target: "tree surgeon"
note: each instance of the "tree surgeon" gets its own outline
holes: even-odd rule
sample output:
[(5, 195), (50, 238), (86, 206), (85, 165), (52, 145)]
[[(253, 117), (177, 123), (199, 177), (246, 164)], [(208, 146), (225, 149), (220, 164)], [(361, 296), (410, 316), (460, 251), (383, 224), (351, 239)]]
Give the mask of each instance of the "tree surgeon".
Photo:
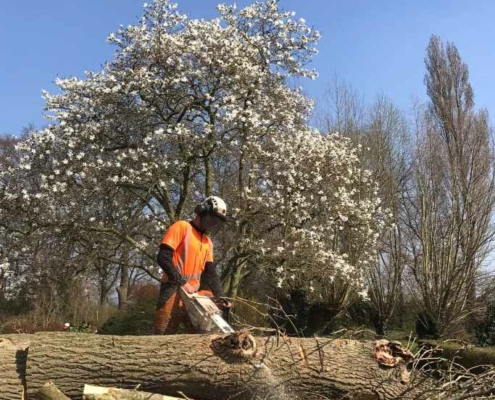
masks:
[[(190, 320), (180, 297), (178, 289), (182, 287), (187, 293), (194, 293), (198, 291), (201, 284), (210, 288), (213, 295), (220, 300), (224, 297), (223, 289), (213, 261), (213, 245), (207, 233), (216, 232), (221, 228), (226, 220), (226, 204), (220, 197), (210, 196), (196, 206), (194, 210), (196, 217), (191, 221), (180, 220), (170, 226), (161, 242), (157, 260), (163, 271), (163, 275), (152, 334), (175, 334), (182, 322), (185, 326), (188, 333), (195, 333), (195, 329)], [(230, 303), (223, 299), (224, 307), (230, 307)]]

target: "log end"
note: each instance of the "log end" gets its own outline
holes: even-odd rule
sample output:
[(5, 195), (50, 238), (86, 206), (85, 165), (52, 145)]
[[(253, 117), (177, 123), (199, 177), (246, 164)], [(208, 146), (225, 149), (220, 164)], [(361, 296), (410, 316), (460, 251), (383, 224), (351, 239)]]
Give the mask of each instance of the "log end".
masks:
[(250, 359), (255, 355), (257, 347), (255, 338), (247, 331), (242, 331), (220, 336), (214, 336), (211, 341), (210, 347), (214, 353), (228, 363), (244, 362), (249, 359)]
[(397, 376), (399, 377), (402, 384), (406, 384), (410, 382), (410, 376), (405, 365), (414, 359), (414, 355), (407, 348), (403, 348), (400, 342), (384, 340), (386, 339), (377, 340), (375, 344), (375, 357), (380, 367), (397, 367)]

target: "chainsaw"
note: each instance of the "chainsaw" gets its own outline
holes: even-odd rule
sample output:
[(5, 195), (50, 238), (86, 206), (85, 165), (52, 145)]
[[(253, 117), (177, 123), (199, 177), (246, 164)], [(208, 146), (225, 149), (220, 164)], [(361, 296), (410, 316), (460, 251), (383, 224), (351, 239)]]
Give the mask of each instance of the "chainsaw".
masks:
[(186, 292), (183, 288), (180, 288), (180, 295), (193, 326), (201, 333), (214, 333), (218, 332), (225, 333), (231, 333), (235, 331), (222, 316), (222, 312), (212, 299), (211, 297), (202, 295), (195, 293), (191, 294)]

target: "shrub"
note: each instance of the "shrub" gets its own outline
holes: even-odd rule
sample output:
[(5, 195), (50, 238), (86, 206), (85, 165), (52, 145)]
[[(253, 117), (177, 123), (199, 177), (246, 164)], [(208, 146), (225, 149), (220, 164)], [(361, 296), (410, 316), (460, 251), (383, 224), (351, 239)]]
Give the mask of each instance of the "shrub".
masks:
[(264, 328), (274, 328), (271, 323), (272, 318), (270, 314), (270, 305), (258, 302), (253, 298), (239, 298), (234, 301), (229, 320), (230, 324), (240, 329), (247, 327)]
[(28, 314), (14, 316), (7, 318), (1, 327), (1, 334), (24, 333), (34, 333), (40, 331), (62, 331), (62, 323), (55, 319), (48, 320), (41, 323), (34, 317), (33, 312)]
[(478, 323), (475, 328), (475, 333), (478, 345), (482, 347), (491, 346), (495, 346), (495, 301), (488, 304), (486, 311), (486, 315), (484, 321)]
[(156, 303), (158, 296), (158, 285), (148, 283), (135, 288), (133, 298), (129, 302), (125, 309), (118, 311), (117, 314), (110, 318), (98, 329), (98, 333), (102, 334), (123, 335), (146, 335), (150, 334), (154, 318)]
[(436, 325), (432, 318), (425, 312), (421, 312), (423, 313), (418, 313), (416, 323), (416, 333), (419, 338), (437, 338), (438, 334)]
[(467, 347), (455, 342), (447, 342), (427, 341), (421, 343), (429, 347), (438, 347), (440, 352), (435, 352), (435, 356), (439, 356), (449, 360), (453, 360), (466, 368), (471, 368), (483, 365), (495, 365), (495, 348)]

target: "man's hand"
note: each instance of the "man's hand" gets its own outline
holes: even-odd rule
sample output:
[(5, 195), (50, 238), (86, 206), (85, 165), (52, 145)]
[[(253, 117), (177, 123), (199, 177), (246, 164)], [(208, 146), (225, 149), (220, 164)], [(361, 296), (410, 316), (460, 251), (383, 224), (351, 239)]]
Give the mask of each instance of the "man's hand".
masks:
[(232, 307), (232, 303), (227, 300), (228, 299), (222, 298), (220, 298), (218, 299), (221, 306), (225, 308), (230, 308)]
[(197, 290), (194, 286), (189, 283), (185, 283), (182, 287), (187, 293), (192, 294), (196, 292)]

